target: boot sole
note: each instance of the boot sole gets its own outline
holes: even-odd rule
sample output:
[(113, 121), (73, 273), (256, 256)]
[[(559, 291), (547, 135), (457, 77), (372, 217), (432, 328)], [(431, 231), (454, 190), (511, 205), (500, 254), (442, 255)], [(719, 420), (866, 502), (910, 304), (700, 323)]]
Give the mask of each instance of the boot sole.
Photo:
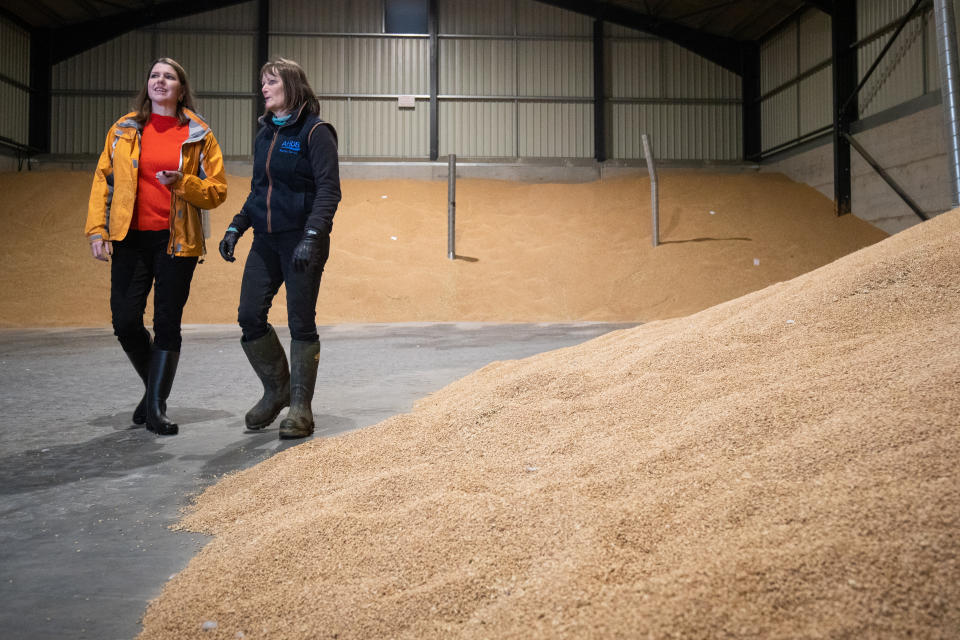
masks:
[(246, 430), (250, 432), (258, 432), (271, 425), (278, 418), (280, 414), (288, 405), (283, 405), (285, 406), (279, 408), (275, 414), (268, 420), (263, 422), (251, 425), (250, 423), (246, 422)]
[(312, 436), (314, 432), (314, 427), (312, 424), (308, 432), (304, 434), (285, 432), (281, 431), (279, 434), (279, 439), (300, 439)]
[(155, 429), (151, 425), (147, 424), (146, 429), (151, 432), (159, 436), (168, 436), (177, 435), (179, 431), (178, 425), (172, 424), (169, 428)]

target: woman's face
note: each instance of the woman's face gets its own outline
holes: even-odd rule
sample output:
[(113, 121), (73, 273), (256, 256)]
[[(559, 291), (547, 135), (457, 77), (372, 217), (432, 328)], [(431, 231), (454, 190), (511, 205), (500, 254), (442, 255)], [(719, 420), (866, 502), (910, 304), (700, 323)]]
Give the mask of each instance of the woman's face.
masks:
[(182, 95), (182, 88), (177, 71), (172, 66), (158, 61), (152, 68), (148, 78), (148, 96), (152, 103), (154, 111), (174, 111)]
[(286, 111), (285, 101), (286, 102), (282, 81), (278, 76), (268, 73), (264, 73), (262, 77), (262, 94), (264, 98), (266, 109), (279, 116), (285, 115)]

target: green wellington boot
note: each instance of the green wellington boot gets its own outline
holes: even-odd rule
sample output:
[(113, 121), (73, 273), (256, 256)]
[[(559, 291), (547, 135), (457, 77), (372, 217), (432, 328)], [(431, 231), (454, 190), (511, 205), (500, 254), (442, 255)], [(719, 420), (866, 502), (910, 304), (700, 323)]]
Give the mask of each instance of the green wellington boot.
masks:
[(281, 422), (279, 430), (279, 437), (283, 439), (309, 437), (314, 431), (314, 422), (311, 404), (316, 381), (320, 348), (320, 342), (310, 342), (291, 340), (291, 392), (290, 409), (285, 417)]
[(243, 350), (264, 388), (263, 397), (246, 413), (245, 421), (248, 430), (260, 430), (272, 423), (283, 408), (290, 405), (290, 378), (289, 367), (285, 352), (272, 325), (268, 333), (260, 338), (249, 342), (241, 341)]

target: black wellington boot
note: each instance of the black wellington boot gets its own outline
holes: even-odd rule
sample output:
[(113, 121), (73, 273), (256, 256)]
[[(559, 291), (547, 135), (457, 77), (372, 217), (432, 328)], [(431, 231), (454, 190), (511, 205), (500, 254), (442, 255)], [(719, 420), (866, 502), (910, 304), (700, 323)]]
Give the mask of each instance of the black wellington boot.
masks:
[(283, 439), (309, 437), (314, 431), (314, 422), (311, 404), (316, 381), (320, 348), (320, 342), (310, 342), (291, 340), (291, 396), (290, 409), (285, 417), (281, 422), (279, 430), (279, 437)]
[(170, 421), (165, 414), (166, 408), (166, 400), (170, 393), (177, 369), (180, 353), (175, 351), (154, 350), (151, 357), (147, 390), (146, 419), (147, 429), (159, 435), (174, 435), (178, 433), (178, 425)]
[(264, 388), (263, 396), (245, 415), (246, 428), (250, 430), (259, 430), (271, 424), (276, 418), (284, 407), (289, 406), (290, 400), (290, 373), (286, 355), (272, 325), (267, 334), (253, 341), (241, 341), (243, 350)]
[[(150, 363), (151, 357), (152, 345), (149, 339), (142, 345), (137, 345), (132, 349), (125, 352), (130, 361), (146, 387), (148, 380)], [(146, 392), (145, 392), (134, 412), (132, 419), (134, 424), (140, 425), (146, 423)]]

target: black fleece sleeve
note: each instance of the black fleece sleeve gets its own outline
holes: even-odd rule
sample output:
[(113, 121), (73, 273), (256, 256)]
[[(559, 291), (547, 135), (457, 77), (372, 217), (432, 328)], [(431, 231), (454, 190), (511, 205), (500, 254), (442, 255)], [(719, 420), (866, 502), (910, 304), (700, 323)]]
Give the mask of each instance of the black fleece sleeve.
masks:
[(234, 216), (229, 226), (235, 228), (241, 235), (251, 226), (251, 222), (248, 216), (242, 212), (240, 212)]
[(316, 192), (311, 212), (306, 220), (306, 226), (329, 234), (332, 229), (333, 219), (341, 197), (337, 143), (333, 133), (329, 126), (321, 124), (313, 130), (308, 143), (309, 156), (313, 171)]

